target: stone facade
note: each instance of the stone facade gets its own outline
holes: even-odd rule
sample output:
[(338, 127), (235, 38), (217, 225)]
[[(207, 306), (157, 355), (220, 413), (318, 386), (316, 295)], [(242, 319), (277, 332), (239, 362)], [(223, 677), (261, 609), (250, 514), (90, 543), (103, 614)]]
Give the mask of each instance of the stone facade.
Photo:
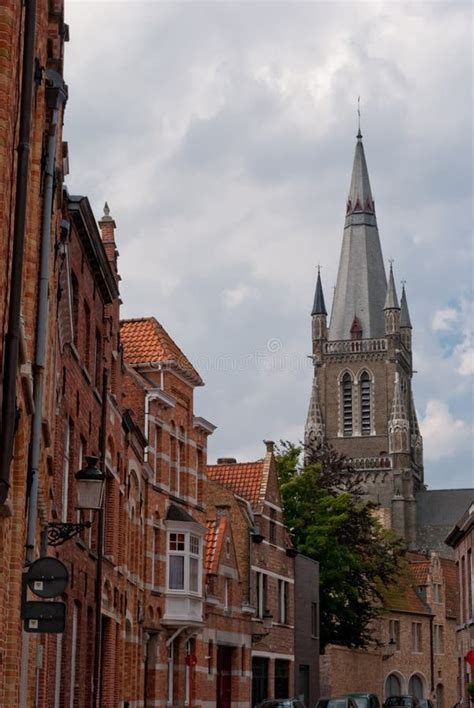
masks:
[[(411, 326), (404, 289), (400, 308), (391, 269), (387, 288), (374, 208), (361, 136), (358, 136), (351, 186), (351, 195), (348, 202), (340, 267), (329, 327), (319, 272), (312, 315), (312, 330), (314, 378), (305, 435), (305, 443), (314, 445), (324, 440), (351, 459), (366, 494), (388, 512), (386, 516), (389, 526), (406, 539), (410, 546), (416, 547), (416, 494), (423, 486), (422, 442), (418, 426), (412, 393), (412, 374)], [(361, 239), (367, 244), (363, 249), (359, 244)]]
[(466, 708), (470, 703), (466, 688), (467, 683), (474, 681), (474, 668), (466, 659), (468, 652), (474, 650), (474, 566), (473, 562), (474, 542), (474, 503), (472, 503), (457, 523), (445, 541), (454, 549), (455, 556), (459, 597), (458, 624), (456, 628), (457, 657), (458, 667), (458, 673), (457, 700)]

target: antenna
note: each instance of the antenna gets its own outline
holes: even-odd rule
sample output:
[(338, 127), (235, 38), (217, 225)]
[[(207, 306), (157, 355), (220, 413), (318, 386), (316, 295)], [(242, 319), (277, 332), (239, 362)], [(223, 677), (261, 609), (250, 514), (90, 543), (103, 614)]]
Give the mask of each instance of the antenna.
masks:
[(360, 96), (358, 96), (358, 105), (357, 109), (358, 117), (358, 133), (356, 137), (359, 139), (363, 138), (362, 137), (361, 130), (361, 125), (360, 116), (361, 118), (360, 109)]

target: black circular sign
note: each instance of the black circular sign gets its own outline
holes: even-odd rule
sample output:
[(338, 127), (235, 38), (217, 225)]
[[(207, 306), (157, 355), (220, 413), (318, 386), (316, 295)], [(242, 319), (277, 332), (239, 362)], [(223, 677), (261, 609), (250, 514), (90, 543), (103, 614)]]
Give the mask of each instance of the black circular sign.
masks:
[(32, 563), (27, 572), (27, 584), (31, 591), (36, 595), (42, 598), (52, 598), (63, 593), (67, 586), (69, 579), (67, 568), (60, 560), (52, 557), (43, 557)]

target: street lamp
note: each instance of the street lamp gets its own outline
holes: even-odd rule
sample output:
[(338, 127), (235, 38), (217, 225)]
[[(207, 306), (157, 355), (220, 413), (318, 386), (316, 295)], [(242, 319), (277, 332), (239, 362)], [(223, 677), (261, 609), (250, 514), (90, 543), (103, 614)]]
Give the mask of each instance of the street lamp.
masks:
[(252, 642), (256, 643), (260, 641), (268, 635), (272, 627), (273, 621), (273, 615), (266, 608), (263, 613), (261, 630), (252, 633)]
[[(94, 456), (86, 456), (86, 467), (76, 473), (77, 499), (77, 509), (82, 510), (100, 510), (102, 506), (105, 482), (105, 476), (97, 467), (98, 458)], [(52, 546), (58, 546), (69, 540), (80, 533), (83, 529), (91, 527), (91, 521), (72, 523), (52, 522), (48, 524), (48, 544)]]
[(396, 650), (396, 641), (394, 637), (392, 636), (389, 640), (388, 644), (387, 645), (387, 652), (386, 654), (382, 656), (382, 660), (386, 660), (392, 657), (394, 654)]

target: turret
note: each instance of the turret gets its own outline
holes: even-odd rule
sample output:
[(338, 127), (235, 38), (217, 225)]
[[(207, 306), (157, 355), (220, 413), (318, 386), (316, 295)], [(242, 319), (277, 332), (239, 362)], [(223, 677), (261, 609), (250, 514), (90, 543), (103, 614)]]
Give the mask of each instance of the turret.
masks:
[(395, 372), (394, 392), (392, 402), (391, 413), (388, 424), (389, 442), (389, 451), (391, 454), (396, 453), (409, 453), (410, 449), (410, 427), (403, 396), (399, 372)]
[(400, 321), (400, 329), (401, 339), (404, 345), (408, 351), (411, 351), (412, 345), (412, 326), (409, 313), (404, 284), (402, 290), (401, 300)]
[(309, 449), (313, 449), (319, 447), (324, 440), (325, 434), (325, 428), (322, 415), (320, 401), (318, 384), (316, 374), (313, 379), (312, 391), (304, 434), (305, 454), (305, 459), (307, 462)]
[(320, 268), (318, 265), (318, 273), (314, 301), (311, 314), (312, 318), (312, 329), (313, 355), (320, 349), (319, 342), (327, 340), (327, 315), (322, 286), (320, 272)]
[(393, 268), (391, 263), (384, 307), (385, 323), (385, 335), (392, 335), (400, 333), (400, 308), (398, 302), (393, 273)]
[(104, 214), (98, 223), (100, 228), (102, 240), (110, 266), (118, 282), (120, 279), (118, 272), (118, 264), (117, 264), (119, 253), (116, 247), (115, 238), (115, 232), (116, 224), (114, 220), (110, 215), (110, 209), (106, 201), (104, 207)]

